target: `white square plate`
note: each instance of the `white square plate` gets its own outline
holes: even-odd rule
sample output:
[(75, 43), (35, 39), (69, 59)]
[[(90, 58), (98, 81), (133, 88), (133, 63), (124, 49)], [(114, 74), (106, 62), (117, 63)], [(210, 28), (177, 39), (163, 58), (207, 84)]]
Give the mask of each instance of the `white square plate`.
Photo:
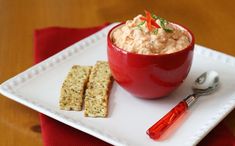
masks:
[[(195, 145), (214, 127), (235, 107), (235, 59), (231, 56), (220, 53), (198, 45), (195, 46), (194, 58), (192, 68), (186, 80), (174, 93), (167, 97), (156, 100), (145, 100), (134, 97), (124, 90), (115, 82), (110, 95), (110, 110), (108, 118), (88, 118), (83, 116), (83, 112), (67, 111), (60, 110), (58, 105), (61, 85), (72, 65), (78, 64), (83, 65), (94, 65), (97, 60), (107, 60), (106, 49), (106, 36), (108, 31), (116, 24), (112, 24), (91, 36), (67, 48), (61, 52), (34, 66), (1, 84), (0, 88), (0, 92), (4, 95), (16, 101), (66, 124), (99, 138), (114, 145), (130, 145), (134, 146), (139, 145), (146, 146), (157, 145), (161, 146), (184, 145)], [(159, 141), (154, 141), (147, 136), (146, 130), (164, 115), (181, 100), (186, 96), (191, 93), (191, 86), (196, 77), (207, 70), (216, 70), (219, 74), (222, 85), (218, 91), (214, 94), (200, 98), (196, 104), (188, 110), (188, 112), (165, 134), (169, 136)]]

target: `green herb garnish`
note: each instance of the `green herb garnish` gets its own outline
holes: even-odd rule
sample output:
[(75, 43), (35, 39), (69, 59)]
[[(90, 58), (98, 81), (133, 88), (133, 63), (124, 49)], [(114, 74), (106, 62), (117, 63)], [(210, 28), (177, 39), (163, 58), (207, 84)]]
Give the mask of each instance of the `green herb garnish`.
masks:
[(141, 22), (136, 26), (140, 26), (144, 25), (145, 21), (143, 21)]
[(164, 28), (165, 28), (168, 23), (165, 19), (161, 18), (159, 18), (160, 24), (161, 27)]
[(137, 26), (136, 24), (135, 28), (142, 29), (141, 27), (145, 24), (145, 21), (140, 22)]
[(153, 19), (157, 20), (158, 18), (159, 20), (159, 16), (156, 16), (156, 15), (152, 13), (151, 15)]
[(161, 28), (163, 28), (166, 32), (171, 33), (173, 32), (173, 30), (168, 28), (166, 28), (166, 26), (169, 22), (163, 18), (160, 17), (155, 15), (155, 14), (152, 13), (151, 16), (154, 20), (159, 20)]
[(158, 33), (158, 29), (154, 29), (156, 30), (153, 30), (153, 34), (157, 35)]
[(169, 28), (166, 28), (166, 26), (169, 22), (166, 20), (162, 18), (159, 18), (160, 24), (160, 25), (166, 32), (171, 33), (173, 32), (173, 30)]
[(166, 28), (162, 28), (167, 32), (172, 33), (174, 31), (172, 29)]

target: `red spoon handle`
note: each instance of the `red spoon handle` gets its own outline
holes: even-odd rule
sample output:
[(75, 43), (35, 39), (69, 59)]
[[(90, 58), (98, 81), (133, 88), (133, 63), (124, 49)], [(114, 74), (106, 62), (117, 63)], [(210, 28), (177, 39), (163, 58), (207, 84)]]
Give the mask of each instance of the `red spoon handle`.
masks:
[(188, 106), (186, 102), (184, 101), (182, 101), (179, 103), (170, 111), (163, 117), (151, 127), (147, 130), (147, 134), (151, 137), (149, 138), (155, 139), (155, 140), (160, 138), (160, 137), (174, 122), (187, 110)]

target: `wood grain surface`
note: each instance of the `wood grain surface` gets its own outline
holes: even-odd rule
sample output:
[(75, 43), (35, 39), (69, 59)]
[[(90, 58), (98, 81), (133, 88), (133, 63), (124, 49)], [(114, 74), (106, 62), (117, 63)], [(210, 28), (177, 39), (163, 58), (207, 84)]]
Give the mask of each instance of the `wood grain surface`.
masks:
[[(124, 21), (131, 18), (140, 13), (145, 9), (149, 10), (171, 21), (176, 22), (188, 27), (194, 32), (196, 39), (196, 43), (235, 56), (235, 16), (234, 9), (235, 1), (225, 0), (221, 1), (217, 0), (197, 0), (193, 1), (183, 0), (171, 1), (173, 0), (155, 1), (129, 0), (44, 0), (0, 0), (0, 83), (21, 72), (33, 65), (33, 33), (35, 29), (51, 26), (78, 27), (86, 27), (98, 25), (108, 22)], [(39, 123), (38, 113), (3, 96), (0, 96), (0, 145), (9, 146), (21, 145), (28, 146), (34, 145), (35, 146), (42, 145), (41, 135), (38, 127)], [(235, 133), (235, 111), (232, 111), (225, 120), (230, 129)]]

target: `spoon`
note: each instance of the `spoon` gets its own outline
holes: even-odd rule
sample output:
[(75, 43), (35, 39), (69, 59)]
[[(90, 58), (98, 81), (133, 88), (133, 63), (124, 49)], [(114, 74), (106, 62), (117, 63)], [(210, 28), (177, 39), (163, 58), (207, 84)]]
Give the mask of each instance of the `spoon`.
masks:
[(208, 95), (214, 92), (218, 88), (219, 84), (219, 77), (217, 72), (213, 71), (209, 71), (204, 73), (197, 78), (193, 84), (192, 91), (193, 89), (193, 94), (192, 94), (188, 96), (180, 102), (163, 117), (151, 127), (147, 130), (147, 135), (148, 133), (149, 137), (155, 140), (159, 139), (164, 132), (180, 117), (183, 113), (197, 101), (198, 97)]

